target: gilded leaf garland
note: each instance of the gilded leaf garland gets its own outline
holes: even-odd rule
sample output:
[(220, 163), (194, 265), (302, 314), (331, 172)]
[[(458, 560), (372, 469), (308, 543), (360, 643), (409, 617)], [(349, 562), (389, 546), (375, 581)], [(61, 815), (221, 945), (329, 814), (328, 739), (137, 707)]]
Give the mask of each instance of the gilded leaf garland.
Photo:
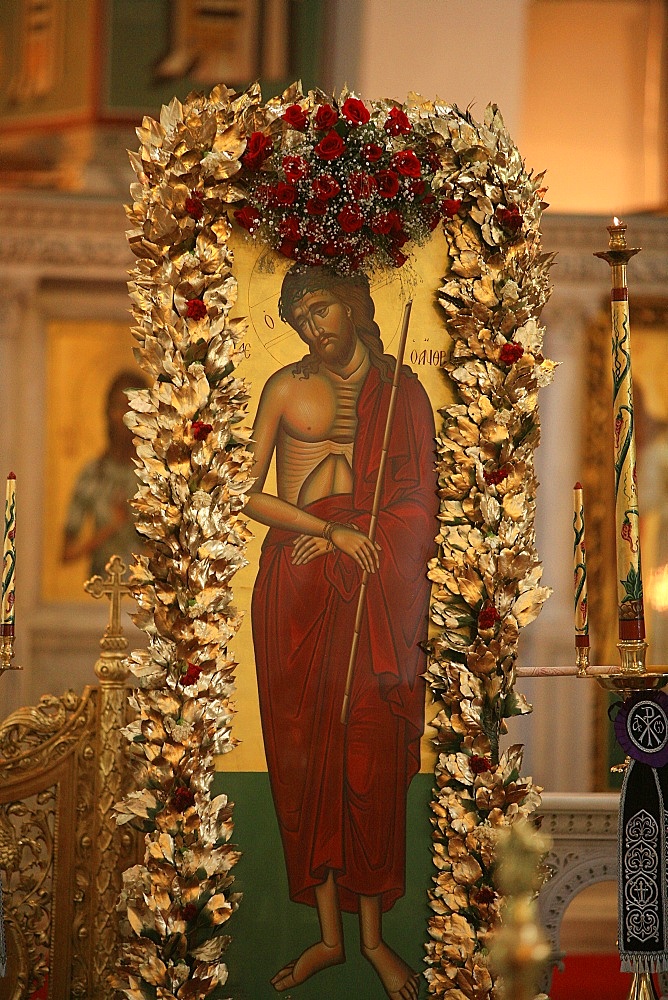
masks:
[(239, 171), (246, 121), (259, 101), (256, 90), (235, 99), (222, 87), (210, 96), (163, 107), (160, 123), (146, 120), (138, 134), (143, 145), (132, 159), (138, 178), (132, 189), (130, 245), (138, 258), (130, 284), (137, 360), (152, 380), (151, 388), (131, 393), (128, 423), (135, 435), (140, 486), (134, 502), (138, 531), (148, 539), (149, 555), (140, 557), (134, 571), (138, 609), (135, 621), (150, 635), (149, 651), (132, 654), (138, 687), (132, 701), (137, 718), (125, 731), (136, 765), (139, 788), (118, 806), (118, 822), (131, 822), (145, 832), (145, 862), (125, 872), (123, 900), (131, 933), (123, 946), (115, 985), (128, 997), (220, 997), (228, 972), (222, 959), (228, 940), (224, 925), (238, 904), (231, 873), (239, 854), (231, 844), (232, 805), (225, 796), (210, 797), (215, 756), (232, 749), (234, 663), (227, 650), (240, 622), (232, 601), (231, 579), (243, 562), (248, 529), (242, 516), (251, 460), (238, 425), (247, 404), (247, 388), (235, 375), (242, 327), (228, 317), (236, 295), (224, 205), (238, 198), (234, 177)]
[(454, 347), (445, 368), (456, 389), (457, 402), (443, 411), (443, 428), (438, 440), (438, 470), (441, 501), (439, 551), (428, 572), (434, 584), (432, 617), (440, 632), (432, 639), (428, 680), (441, 708), (434, 721), (438, 758), (435, 772), (436, 792), (432, 803), (437, 874), (429, 899), (432, 909), (427, 950), (429, 992), (438, 998), (482, 1000), (494, 995), (493, 980), (486, 967), (490, 931), (499, 923), (500, 901), (493, 880), (497, 831), (530, 814), (540, 802), (539, 789), (520, 774), (523, 747), (511, 746), (502, 753), (499, 744), (506, 717), (531, 711), (524, 698), (513, 690), (519, 631), (536, 617), (550, 591), (540, 585), (541, 569), (535, 546), (534, 516), (537, 484), (532, 457), (539, 438), (537, 390), (551, 381), (554, 365), (542, 356), (542, 330), (537, 319), (549, 293), (549, 257), (541, 252), (539, 225), (542, 208), (541, 178), (528, 173), (495, 108), (489, 107), (482, 125), (453, 110), (443, 122), (444, 139), (451, 141), (447, 167), (437, 179), (457, 208), (445, 223), (450, 265), (439, 293)]
[[(138, 132), (141, 148), (130, 156), (137, 176), (131, 190), (129, 242), (137, 258), (130, 285), (137, 359), (153, 384), (130, 395), (129, 423), (135, 434), (140, 485), (133, 505), (150, 553), (136, 564), (137, 623), (149, 634), (149, 651), (133, 654), (136, 720), (126, 730), (139, 774), (139, 788), (118, 807), (119, 822), (132, 822), (146, 833), (145, 862), (126, 872), (124, 895), (129, 927), (115, 984), (129, 997), (223, 997), (227, 919), (239, 903), (233, 885), (232, 807), (225, 796), (210, 797), (215, 755), (232, 749), (234, 662), (227, 649), (240, 623), (233, 601), (232, 578), (244, 561), (248, 531), (243, 516), (251, 460), (240, 428), (249, 394), (235, 374), (244, 324), (229, 319), (237, 289), (229, 243), (232, 215), (255, 238), (304, 263), (328, 252), (319, 245), (325, 217), (332, 259), (354, 267), (403, 266), (410, 238), (422, 241), (434, 225), (443, 223), (448, 262), (438, 294), (454, 346), (445, 368), (458, 399), (444, 410), (438, 442), (438, 482), (441, 505), (438, 555), (428, 568), (433, 594), (429, 681), (441, 708), (434, 720), (438, 753), (433, 804), (435, 882), (427, 948), (429, 992), (437, 996), (483, 1000), (495, 991), (486, 960), (487, 933), (498, 922), (499, 902), (492, 878), (496, 831), (536, 808), (539, 791), (520, 776), (521, 748), (499, 749), (504, 718), (530, 710), (513, 688), (519, 630), (536, 616), (546, 596), (534, 541), (535, 479), (532, 456), (538, 440), (537, 392), (552, 378), (553, 365), (543, 357), (539, 313), (547, 297), (549, 263), (540, 246), (541, 179), (527, 172), (494, 106), (481, 122), (443, 102), (362, 102), (346, 90), (338, 99), (294, 86), (263, 106), (257, 85), (238, 95), (224, 87), (163, 107), (159, 123), (146, 118)], [(317, 191), (300, 190), (305, 163), (317, 173)], [(310, 228), (286, 219), (297, 202), (311, 218)], [(339, 196), (348, 189), (355, 219)]]

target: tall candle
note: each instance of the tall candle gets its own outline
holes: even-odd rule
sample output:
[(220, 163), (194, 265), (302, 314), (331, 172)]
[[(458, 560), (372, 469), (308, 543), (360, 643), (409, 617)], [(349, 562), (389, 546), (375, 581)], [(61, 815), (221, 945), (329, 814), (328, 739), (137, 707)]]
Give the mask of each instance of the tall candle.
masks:
[(7, 478), (4, 523), (3, 559), (2, 568), (1, 616), (0, 621), (3, 635), (13, 635), (14, 625), (15, 579), (16, 550), (15, 546), (16, 536), (16, 476), (11, 471)]
[(574, 598), (575, 642), (576, 648), (589, 647), (589, 633), (587, 577), (585, 537), (585, 523), (582, 485), (578, 481), (574, 487), (573, 495), (574, 505)]
[(609, 249), (595, 254), (610, 263), (612, 284), (611, 297), (615, 491), (616, 558), (617, 564), (619, 635), (621, 641), (645, 640), (645, 630), (639, 531), (639, 522), (631, 365), (630, 324), (626, 267), (628, 260), (640, 250), (626, 247), (626, 225), (615, 218), (609, 227)]

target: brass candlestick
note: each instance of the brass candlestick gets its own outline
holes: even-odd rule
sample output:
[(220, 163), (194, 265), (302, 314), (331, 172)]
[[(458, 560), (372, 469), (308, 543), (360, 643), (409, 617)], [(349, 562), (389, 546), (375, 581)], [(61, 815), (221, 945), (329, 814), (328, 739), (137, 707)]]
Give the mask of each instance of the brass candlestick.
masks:
[(588, 646), (576, 646), (576, 658), (577, 676), (582, 677), (587, 676), (587, 671), (590, 665), (590, 647)]
[(633, 977), (630, 994), (629, 995), (629, 1000), (659, 1000), (659, 996), (656, 992), (651, 974), (646, 973), (635, 973)]
[(0, 627), (0, 675), (8, 670), (18, 670), (23, 669), (17, 664), (12, 663), (14, 655), (14, 630), (13, 625), (3, 624)]

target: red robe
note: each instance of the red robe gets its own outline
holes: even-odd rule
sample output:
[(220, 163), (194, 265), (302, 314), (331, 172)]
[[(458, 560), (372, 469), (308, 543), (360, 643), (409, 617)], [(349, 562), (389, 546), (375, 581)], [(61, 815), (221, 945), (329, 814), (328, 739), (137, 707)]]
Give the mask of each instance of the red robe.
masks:
[[(347, 725), (341, 724), (341, 712), (362, 572), (350, 557), (336, 550), (299, 567), (290, 563), (294, 533), (272, 527), (265, 538), (252, 603), (252, 620), (263, 734), (271, 786), (284, 849), (291, 899), (315, 905), (314, 889), (333, 869), (343, 910), (357, 911), (359, 894), (381, 896), (385, 911), (404, 893), (406, 796), (409, 782), (419, 768), (419, 745), (424, 723), (425, 656), (418, 644), (427, 637), (429, 586), (425, 566), (434, 551), (437, 503), (434, 464), (434, 420), (430, 402), (418, 379), (405, 368), (399, 383), (376, 535), (380, 547), (380, 569), (369, 576)], [(306, 508), (326, 521), (353, 523), (368, 532), (391, 389), (372, 365), (357, 402), (358, 426), (354, 449), (352, 494), (327, 496)]]

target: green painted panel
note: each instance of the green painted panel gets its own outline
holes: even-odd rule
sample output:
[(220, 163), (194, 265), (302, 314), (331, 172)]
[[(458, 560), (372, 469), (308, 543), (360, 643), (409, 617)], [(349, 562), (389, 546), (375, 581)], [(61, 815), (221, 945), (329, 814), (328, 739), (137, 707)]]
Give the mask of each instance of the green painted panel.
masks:
[[(235, 889), (244, 893), (240, 907), (228, 924), (232, 940), (225, 957), (229, 969), (228, 994), (236, 1000), (261, 1000), (278, 996), (269, 982), (271, 977), (290, 960), (295, 958), (319, 936), (316, 910), (289, 900), (282, 852), (267, 774), (222, 772), (215, 775), (214, 794), (226, 793), (234, 802), (235, 843), (244, 854), (235, 869)], [(408, 804), (406, 895), (383, 917), (384, 938), (413, 968), (422, 972), (429, 911), (426, 894), (433, 874), (429, 802), (434, 777), (429, 774), (418, 774), (409, 789)], [(356, 915), (343, 914), (347, 961), (344, 965), (322, 971), (296, 989), (283, 994), (304, 1000), (349, 1000), (352, 996), (369, 1000), (384, 1000), (386, 994), (371, 967), (360, 955)], [(426, 996), (426, 985), (423, 981), (419, 996)]]
[[(103, 112), (109, 115), (125, 115), (141, 113), (156, 115), (161, 105), (168, 103), (174, 95), (183, 100), (191, 91), (207, 91), (211, 89), (187, 77), (161, 82), (155, 79), (154, 68), (169, 49), (169, 20), (171, 0), (109, 0), (106, 30), (108, 61)], [(292, 22), (290, 31), (292, 72), (285, 80), (262, 85), (263, 98), (267, 99), (282, 91), (293, 80), (301, 78), (306, 89), (321, 84), (323, 38), (325, 18), (325, 0), (300, 0), (289, 5)], [(242, 89), (252, 81), (218, 81)]]

